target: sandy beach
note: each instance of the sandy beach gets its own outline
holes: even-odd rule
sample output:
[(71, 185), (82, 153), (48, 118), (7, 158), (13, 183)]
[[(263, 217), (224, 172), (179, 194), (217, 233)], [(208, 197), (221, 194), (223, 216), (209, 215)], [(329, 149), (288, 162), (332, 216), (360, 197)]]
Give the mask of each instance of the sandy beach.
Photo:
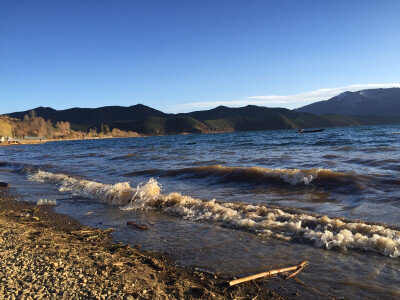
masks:
[(200, 270), (192, 270), (175, 266), (166, 254), (138, 250), (140, 246), (131, 247), (126, 245), (113, 243), (110, 233), (113, 229), (103, 230), (85, 227), (67, 216), (54, 213), (50, 206), (39, 206), (14, 200), (8, 193), (9, 188), (2, 187), (0, 193), (0, 267), (2, 271), (0, 279), (0, 299), (197, 299), (284, 299), (275, 293), (269, 290), (260, 281), (229, 287), (227, 279), (218, 274), (207, 273)]

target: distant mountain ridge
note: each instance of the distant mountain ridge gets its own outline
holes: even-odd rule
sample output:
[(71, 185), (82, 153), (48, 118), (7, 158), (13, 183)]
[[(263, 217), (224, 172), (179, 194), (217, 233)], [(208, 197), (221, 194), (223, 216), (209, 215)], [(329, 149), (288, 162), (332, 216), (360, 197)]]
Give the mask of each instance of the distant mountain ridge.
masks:
[[(63, 110), (57, 110), (46, 107), (39, 107), (34, 109), (37, 115), (50, 120), (54, 123), (58, 121), (67, 121), (71, 123), (71, 128), (75, 130), (87, 130), (95, 127), (99, 128), (101, 124), (107, 124), (111, 129), (115, 128), (134, 131), (139, 133), (152, 135), (167, 134), (246, 131), (326, 127), (389, 124), (400, 124), (400, 108), (396, 109), (400, 103), (400, 89), (394, 89), (367, 90), (356, 92), (347, 92), (326, 101), (321, 101), (296, 110), (291, 110), (283, 108), (270, 108), (251, 105), (238, 108), (232, 108), (221, 106), (208, 110), (187, 113), (169, 114), (163, 112), (141, 104), (126, 107), (116, 106), (110, 106), (95, 108), (74, 108)], [(7, 114), (11, 117), (22, 119), (28, 111)], [(360, 107), (360, 103), (374, 103), (370, 109)], [(381, 114), (377, 116), (370, 116), (373, 110)], [(391, 104), (389, 108), (380, 107)]]
[[(129, 107), (115, 106), (108, 106), (96, 108), (73, 108), (62, 110), (58, 110), (48, 107), (38, 107), (33, 109), (37, 115), (42, 117), (45, 119), (49, 119), (53, 122), (60, 121), (67, 121), (73, 124), (89, 124), (93, 125), (97, 124), (106, 123), (123, 120), (137, 120), (152, 116), (159, 117), (168, 117), (168, 114), (141, 104), (137, 104)], [(31, 111), (27, 111), (18, 112), (7, 114), (11, 117), (17, 118), (22, 120), (23, 116)]]
[(371, 116), (400, 116), (400, 88), (390, 88), (386, 89), (368, 89), (355, 92), (346, 92), (324, 101), (320, 101), (294, 110), (302, 113), (325, 114), (348, 115)]

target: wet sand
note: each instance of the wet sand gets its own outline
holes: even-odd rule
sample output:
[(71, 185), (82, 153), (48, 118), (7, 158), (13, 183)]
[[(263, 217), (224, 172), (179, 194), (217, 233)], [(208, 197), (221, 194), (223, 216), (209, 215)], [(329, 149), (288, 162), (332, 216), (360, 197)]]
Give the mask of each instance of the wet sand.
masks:
[(9, 299), (207, 299), (284, 299), (267, 288), (268, 281), (259, 280), (230, 287), (226, 278), (219, 274), (212, 274), (200, 270), (178, 267), (164, 254), (148, 251), (140, 251), (138, 246), (132, 247), (122, 244), (113, 243), (110, 234), (113, 229), (103, 230), (85, 227), (75, 220), (65, 215), (54, 213), (51, 206), (36, 206), (32, 203), (16, 201), (8, 192), (9, 188), (0, 188), (0, 270), (0, 298)]

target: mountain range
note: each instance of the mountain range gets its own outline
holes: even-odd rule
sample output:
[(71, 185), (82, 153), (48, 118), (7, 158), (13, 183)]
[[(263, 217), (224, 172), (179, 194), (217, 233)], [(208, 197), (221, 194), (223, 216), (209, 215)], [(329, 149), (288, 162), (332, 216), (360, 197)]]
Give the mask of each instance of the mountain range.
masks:
[[(110, 106), (95, 108), (74, 108), (63, 110), (57, 110), (47, 107), (38, 107), (33, 109), (37, 115), (54, 122), (61, 121), (67, 121), (71, 123), (71, 128), (75, 130), (87, 130), (95, 127), (99, 128), (101, 124), (107, 124), (111, 129), (116, 128), (124, 130), (130, 130), (144, 134), (208, 133), (213, 132), (225, 132), (283, 129), (348, 126), (400, 123), (400, 88), (365, 90), (357, 92), (348, 92), (341, 94), (326, 101), (321, 101), (293, 110), (282, 108), (272, 108), (250, 105), (238, 108), (232, 108), (221, 106), (208, 110), (176, 114), (168, 114), (141, 104), (126, 107), (116, 106)], [(7, 114), (11, 117), (21, 119), (31, 110)]]
[(400, 116), (400, 88), (389, 88), (387, 89), (370, 89), (353, 92), (345, 92), (328, 100), (316, 102), (306, 106), (296, 109), (297, 112), (306, 112), (316, 114), (358, 115), (365, 116)]

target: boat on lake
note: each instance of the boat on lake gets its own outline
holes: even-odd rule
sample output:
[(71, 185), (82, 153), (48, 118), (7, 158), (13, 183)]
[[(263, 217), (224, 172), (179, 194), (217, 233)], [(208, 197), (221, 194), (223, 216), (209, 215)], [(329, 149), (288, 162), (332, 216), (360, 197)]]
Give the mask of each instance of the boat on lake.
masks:
[(301, 129), (300, 129), (296, 132), (300, 134), (301, 133), (308, 133), (321, 132), (325, 130), (325, 129), (308, 130)]

